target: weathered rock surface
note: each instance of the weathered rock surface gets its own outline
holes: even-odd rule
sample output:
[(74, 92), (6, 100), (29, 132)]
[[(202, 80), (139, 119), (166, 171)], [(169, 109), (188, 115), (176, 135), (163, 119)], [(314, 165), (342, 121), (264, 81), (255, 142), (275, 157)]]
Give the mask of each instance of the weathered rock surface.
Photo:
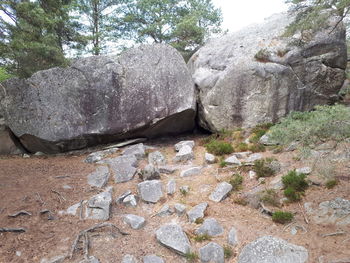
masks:
[(157, 216), (163, 217), (172, 215), (174, 213), (174, 209), (172, 208), (167, 204), (166, 204), (158, 211)]
[(0, 92), (1, 102), (6, 123), (27, 149), (32, 152), (54, 153), (82, 148), (92, 145), (130, 138), (143, 137), (154, 137), (159, 135), (179, 133), (194, 128), (195, 106), (194, 85), (183, 58), (174, 48), (163, 44), (143, 45), (125, 52), (120, 57), (106, 56), (95, 56), (79, 59), (73, 62), (71, 66), (66, 68), (54, 68), (38, 72), (28, 79), (11, 79), (3, 83), (4, 88)]
[(224, 263), (225, 259), (224, 261), (225, 256), (224, 255), (224, 251), (223, 247), (214, 242), (211, 242), (199, 249), (199, 256), (202, 263)]
[(131, 194), (132, 195), (129, 195), (123, 199), (123, 204), (128, 207), (136, 207), (137, 205), (137, 199), (135, 195)]
[(131, 255), (128, 254), (124, 256), (121, 263), (136, 263), (138, 262), (134, 256), (132, 255)]
[(146, 202), (154, 203), (158, 202), (161, 197), (163, 196), (162, 187), (162, 183), (158, 180), (152, 180), (148, 181), (144, 181), (144, 182), (138, 184), (138, 191), (141, 199)]
[(88, 184), (92, 186), (100, 188), (104, 187), (107, 183), (110, 175), (108, 167), (104, 166), (99, 166), (101, 167), (97, 167), (97, 168), (95, 171), (88, 175)]
[(113, 154), (117, 152), (118, 150), (118, 148), (112, 148), (110, 149), (104, 150), (102, 151), (94, 152), (88, 155), (84, 162), (89, 163), (95, 163), (100, 161), (107, 156), (111, 154)]
[(224, 230), (223, 230), (222, 226), (218, 223), (216, 219), (212, 218), (207, 218), (209, 219), (205, 219), (203, 223), (200, 227), (201, 228), (197, 229), (195, 233), (200, 235), (204, 235), (205, 234), (211, 236), (218, 236), (222, 234)]
[(186, 141), (181, 141), (174, 146), (176, 152), (180, 151), (181, 148), (186, 145), (190, 147), (192, 150), (195, 144), (196, 143), (192, 140), (188, 140)]
[(166, 165), (166, 159), (162, 153), (158, 151), (156, 151), (149, 153), (148, 158), (149, 165), (150, 164), (157, 166)]
[(285, 240), (270, 236), (264, 236), (250, 243), (243, 248), (239, 256), (238, 263), (272, 263), (270, 262), (279, 263), (303, 263), (307, 262), (308, 256), (308, 251), (303, 247), (288, 243)]
[(104, 220), (108, 220), (110, 216), (110, 210), (112, 202), (112, 193), (113, 189), (112, 187), (108, 187), (105, 191), (99, 194), (94, 196), (90, 199), (87, 202), (86, 207), (85, 218), (89, 219)]
[(136, 166), (137, 168), (137, 163), (138, 163), (136, 158), (135, 155), (124, 155), (111, 159), (105, 161), (110, 165), (110, 166), (114, 173), (114, 179), (116, 183), (120, 183), (125, 182), (132, 180), (137, 171)]
[(175, 211), (178, 216), (182, 216), (186, 211), (186, 206), (182, 204), (178, 203), (177, 202), (174, 206)]
[(331, 17), (323, 28), (307, 37), (303, 34), (296, 34), (290, 37), (282, 37), (286, 26), (294, 20), (293, 15), (282, 13), (273, 15), (261, 24), (256, 24), (220, 38), (210, 40), (207, 44), (194, 54), (188, 64), (199, 92), (199, 122), (202, 127), (212, 131), (218, 131), (222, 129), (231, 129), (235, 127), (251, 127), (261, 123), (275, 122), (292, 111), (304, 111), (312, 109), (314, 105), (325, 104), (335, 99), (344, 81), (344, 70), (346, 66), (346, 54), (345, 27), (341, 23), (335, 28), (340, 18), (335, 16)]
[(225, 163), (227, 163), (229, 165), (241, 165), (241, 161), (239, 161), (235, 155), (233, 155), (225, 159)]
[(208, 204), (206, 203), (201, 203), (192, 208), (191, 210), (187, 212), (188, 218), (191, 223), (195, 222), (197, 219), (202, 218), (204, 217), (204, 213), (208, 206)]
[(228, 194), (229, 194), (233, 187), (232, 185), (226, 182), (221, 182), (223, 183), (218, 184), (216, 188), (213, 193), (209, 196), (209, 199), (215, 202), (219, 202), (226, 198)]
[(0, 120), (0, 155), (14, 155), (23, 153), (24, 151), (21, 146), (17, 141), (17, 140), (11, 131), (6, 127), (2, 125), (1, 124), (1, 117)]
[(142, 179), (145, 180), (151, 180), (160, 179), (160, 174), (159, 169), (155, 166), (151, 164), (147, 164), (143, 170), (142, 171)]
[(188, 161), (194, 159), (194, 155), (193, 151), (191, 147), (187, 145), (184, 145), (179, 151), (174, 158), (174, 161), (177, 162), (181, 162)]
[(132, 228), (137, 230), (138, 229), (142, 228), (145, 225), (146, 221), (143, 217), (131, 214), (128, 214), (123, 217), (123, 221), (127, 224)]
[(144, 256), (143, 259), (143, 263), (165, 263), (165, 261), (161, 258), (155, 255), (146, 255), (148, 256)]
[(175, 193), (176, 189), (176, 181), (173, 179), (171, 179), (167, 184), (167, 194), (172, 195)]
[(181, 171), (180, 176), (181, 177), (189, 177), (194, 175), (198, 175), (201, 171), (202, 167), (196, 166), (197, 167), (192, 167)]
[(129, 146), (125, 148), (122, 152), (123, 155), (134, 155), (138, 161), (144, 158), (146, 154), (145, 153), (145, 148), (142, 142), (138, 144)]
[(234, 227), (232, 227), (229, 232), (228, 235), (228, 243), (232, 246), (234, 246), (238, 244), (238, 240), (237, 231)]
[(188, 238), (179, 225), (175, 224), (168, 224), (160, 227), (156, 232), (156, 237), (158, 242), (164, 246), (175, 251), (177, 253), (181, 255), (185, 255), (185, 254), (190, 252), (191, 248), (190, 243)]
[(216, 157), (212, 154), (208, 153), (205, 153), (205, 159), (206, 163), (211, 164), (215, 163), (216, 159)]

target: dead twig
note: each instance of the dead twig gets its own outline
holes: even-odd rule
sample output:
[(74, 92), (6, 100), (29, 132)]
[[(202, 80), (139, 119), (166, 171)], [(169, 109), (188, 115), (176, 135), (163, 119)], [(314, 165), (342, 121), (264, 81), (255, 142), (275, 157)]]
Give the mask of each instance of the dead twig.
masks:
[(342, 243), (344, 243), (348, 241), (350, 241), (350, 238), (348, 238), (342, 241)]
[(55, 190), (51, 189), (51, 193), (52, 192), (58, 195), (58, 197), (61, 204), (63, 199), (64, 202), (65, 201), (67, 200), (63, 197), (63, 195), (62, 194)]
[(45, 203), (42, 199), (39, 193), (37, 191), (36, 193), (38, 201), (42, 204), (40, 205), (45, 205)]
[(68, 178), (71, 176), (65, 175), (67, 176), (56, 176), (53, 178), (60, 179), (64, 178)]
[(22, 211), (19, 211), (13, 214), (9, 215), (8, 216), (8, 217), (12, 217), (13, 218), (17, 217), (21, 215), (26, 215), (30, 216), (32, 215), (31, 213), (24, 210), (20, 210)]
[(261, 208), (261, 212), (266, 214), (270, 216), (274, 215), (273, 214), (273, 212), (269, 209), (264, 206), (263, 202), (258, 203), (260, 204)]
[(75, 252), (75, 251), (79, 249), (78, 245), (81, 243), (83, 244), (83, 248), (84, 258), (86, 259), (90, 258), (89, 257), (90, 239), (89, 234), (90, 233), (102, 228), (107, 227), (111, 228), (112, 230), (116, 230), (119, 234), (124, 235), (128, 235), (130, 234), (124, 232), (121, 230), (115, 225), (111, 223), (104, 222), (91, 227), (84, 230), (80, 232), (79, 233), (73, 243), (71, 247), (71, 251), (70, 252), (69, 257), (71, 260), (73, 256)]
[(336, 236), (337, 236), (346, 234), (347, 233), (343, 231), (340, 231), (331, 233), (325, 234), (320, 235), (323, 237)]
[(0, 228), (0, 233), (7, 232), (9, 232), (22, 233), (27, 231), (23, 228)]
[(309, 224), (309, 221), (305, 213), (303, 208), (300, 203), (300, 201), (298, 204), (301, 210), (301, 212), (304, 218), (305, 223), (308, 224)]

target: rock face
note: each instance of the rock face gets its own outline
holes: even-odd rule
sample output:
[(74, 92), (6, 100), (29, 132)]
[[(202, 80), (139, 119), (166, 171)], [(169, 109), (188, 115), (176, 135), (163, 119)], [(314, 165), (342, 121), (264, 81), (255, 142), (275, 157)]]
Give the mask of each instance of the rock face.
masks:
[(344, 81), (344, 70), (346, 66), (346, 59), (345, 28), (341, 23), (333, 30), (340, 17), (332, 16), (326, 26), (315, 34), (307, 33), (299, 34), (289, 37), (281, 37), (287, 25), (294, 19), (292, 15), (283, 13), (274, 15), (261, 24), (251, 26), (234, 33), (210, 41), (192, 56), (188, 64), (194, 79), (198, 91), (199, 121), (201, 126), (212, 131), (237, 127), (251, 127), (260, 123), (275, 122), (292, 111), (304, 111), (312, 109), (314, 105), (327, 103), (335, 98)]
[(157, 180), (152, 180), (148, 181), (145, 181), (141, 183), (138, 184), (138, 191), (141, 199), (146, 202), (154, 203), (158, 202), (163, 195), (162, 189), (162, 185), (161, 181)]
[(179, 133), (192, 129), (194, 125), (195, 107), (194, 84), (183, 59), (177, 51), (169, 46), (161, 44), (154, 45), (143, 45), (137, 48), (126, 51), (120, 57), (96, 56), (76, 60), (69, 68), (55, 68), (38, 72), (28, 79), (12, 79), (3, 83), (5, 90), (1, 89), (0, 93), (1, 101), (0, 111), (4, 114), (6, 124), (20, 140), (27, 150), (34, 152), (54, 153), (87, 147), (88, 146), (122, 139), (138, 137), (154, 137), (159, 135)]
[(217, 236), (222, 234), (224, 230), (223, 229), (221, 225), (213, 218), (207, 218), (209, 219), (205, 219), (203, 224), (202, 225), (195, 233), (201, 235), (208, 234), (206, 235), (213, 236)]
[(226, 198), (228, 194), (229, 194), (233, 187), (232, 185), (226, 182), (221, 182), (223, 183), (218, 184), (216, 188), (209, 197), (209, 199), (215, 202), (219, 202)]
[(238, 263), (253, 263), (257, 262), (262, 263), (303, 263), (307, 262), (308, 256), (307, 250), (303, 247), (288, 243), (284, 240), (270, 236), (264, 236), (250, 243), (243, 248), (241, 253), (239, 256)]
[(107, 183), (109, 178), (109, 171), (108, 167), (104, 166), (99, 166), (101, 167), (97, 167), (95, 171), (88, 175), (88, 184), (92, 186), (94, 186), (100, 188), (104, 187)]
[(1, 124), (1, 118), (0, 121), (0, 155), (8, 155), (19, 154), (23, 153), (23, 149), (21, 149), (20, 145), (18, 145), (17, 141), (10, 130), (6, 127), (2, 125)]
[(169, 224), (161, 227), (156, 231), (156, 237), (159, 243), (170, 249), (174, 250), (177, 253), (181, 255), (185, 255), (185, 254), (190, 252), (191, 249), (190, 244), (188, 238), (179, 225), (173, 224)]
[(203, 247), (199, 249), (199, 255), (201, 262), (206, 263), (224, 263), (225, 259), (224, 255), (224, 251), (223, 247), (222, 247), (216, 243), (212, 242), (210, 242), (210, 243)]

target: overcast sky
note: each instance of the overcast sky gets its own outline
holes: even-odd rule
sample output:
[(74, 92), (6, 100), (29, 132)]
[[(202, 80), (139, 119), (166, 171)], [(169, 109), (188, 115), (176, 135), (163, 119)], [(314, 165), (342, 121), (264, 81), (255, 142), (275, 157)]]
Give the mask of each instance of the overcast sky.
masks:
[(259, 22), (273, 14), (279, 12), (286, 11), (288, 7), (285, 3), (285, 0), (212, 0), (216, 7), (221, 7), (223, 14), (224, 21), (223, 22), (223, 28), (227, 29), (231, 32), (235, 31), (241, 28), (250, 24)]

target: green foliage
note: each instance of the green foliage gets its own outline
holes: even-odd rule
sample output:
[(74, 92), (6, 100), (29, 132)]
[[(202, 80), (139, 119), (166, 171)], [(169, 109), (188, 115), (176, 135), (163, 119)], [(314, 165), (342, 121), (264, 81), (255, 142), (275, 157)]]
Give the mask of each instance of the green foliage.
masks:
[(263, 191), (260, 197), (260, 201), (261, 201), (265, 204), (266, 204), (277, 207), (281, 205), (280, 204), (278, 194), (274, 189), (268, 189), (264, 191)]
[(185, 258), (187, 261), (193, 263), (191, 262), (195, 262), (197, 261), (199, 257), (196, 253), (192, 252), (188, 252), (185, 254)]
[(256, 173), (257, 177), (257, 178), (264, 177), (270, 177), (274, 175), (275, 174), (274, 170), (270, 167), (268, 165), (274, 160), (266, 159), (260, 159), (262, 160), (257, 160), (254, 162), (253, 171)]
[(211, 236), (210, 236), (207, 234), (197, 234), (199, 235), (195, 235), (193, 239), (197, 242), (211, 241), (209, 240), (211, 240)]
[(266, 151), (266, 147), (263, 145), (259, 143), (255, 143), (257, 144), (251, 144), (248, 146), (248, 150), (254, 153), (260, 152), (264, 152)]
[(285, 191), (284, 189), (284, 194), (288, 199), (289, 201), (294, 202), (301, 200), (302, 195), (307, 188), (308, 188), (308, 184), (306, 180), (305, 181), (306, 176), (305, 174), (299, 173), (298, 173), (294, 170), (289, 172), (288, 173), (288, 174), (282, 177), (282, 181)]
[(231, 144), (227, 142), (218, 140), (212, 139), (209, 143), (205, 144), (205, 147), (208, 152), (213, 154), (216, 155), (220, 155), (229, 154), (233, 152), (234, 150)]
[(288, 212), (281, 211), (277, 211), (272, 214), (272, 220), (277, 223), (284, 224), (291, 222), (293, 220), (294, 216), (292, 213)]
[(227, 259), (231, 258), (233, 255), (233, 251), (231, 247), (229, 246), (224, 246), (224, 257)]
[(0, 83), (14, 76), (12, 76), (12, 75), (7, 72), (5, 68), (1, 67), (0, 68)]
[(327, 189), (331, 189), (335, 187), (338, 183), (338, 180), (334, 179), (332, 179), (328, 180), (325, 184), (325, 185)]
[(234, 148), (236, 152), (242, 152), (247, 151), (249, 147), (248, 144), (241, 142), (234, 147)]
[(251, 132), (252, 134), (250, 138), (249, 139), (250, 142), (254, 143), (258, 143), (261, 137), (266, 134), (266, 132), (274, 125), (271, 123), (263, 123), (258, 125), (253, 128), (252, 128)]
[(286, 196), (290, 202), (294, 202), (302, 200), (301, 199), (301, 193), (296, 191), (295, 189), (291, 187), (287, 187), (284, 191), (285, 198)]
[(329, 140), (340, 141), (350, 137), (350, 108), (342, 105), (337, 104), (333, 106), (316, 106), (314, 111), (308, 112), (294, 112), (290, 114), (279, 123), (274, 126), (270, 129), (270, 136), (271, 140), (276, 141), (283, 145), (288, 145), (294, 141), (300, 141), (305, 146), (311, 145), (321, 141), (325, 141)]
[(222, 168), (227, 166), (227, 161), (226, 163), (225, 158), (221, 157), (219, 161), (219, 166)]
[(264, 49), (259, 50), (255, 55), (254, 57), (257, 61), (261, 62), (265, 62), (264, 63), (269, 61), (270, 54), (268, 50), (264, 48)]
[(195, 220), (195, 224), (202, 224), (204, 221), (204, 219), (202, 218), (198, 218)]
[(233, 186), (233, 190), (236, 191), (234, 190), (239, 190), (242, 186), (243, 180), (243, 176), (242, 176), (238, 174), (233, 174), (228, 182), (230, 184)]
[(244, 206), (248, 205), (248, 202), (245, 198), (241, 197), (235, 197), (233, 200), (234, 203), (239, 205)]
[(186, 189), (182, 188), (180, 188), (180, 192), (182, 196), (187, 196), (188, 195), (188, 191)]

